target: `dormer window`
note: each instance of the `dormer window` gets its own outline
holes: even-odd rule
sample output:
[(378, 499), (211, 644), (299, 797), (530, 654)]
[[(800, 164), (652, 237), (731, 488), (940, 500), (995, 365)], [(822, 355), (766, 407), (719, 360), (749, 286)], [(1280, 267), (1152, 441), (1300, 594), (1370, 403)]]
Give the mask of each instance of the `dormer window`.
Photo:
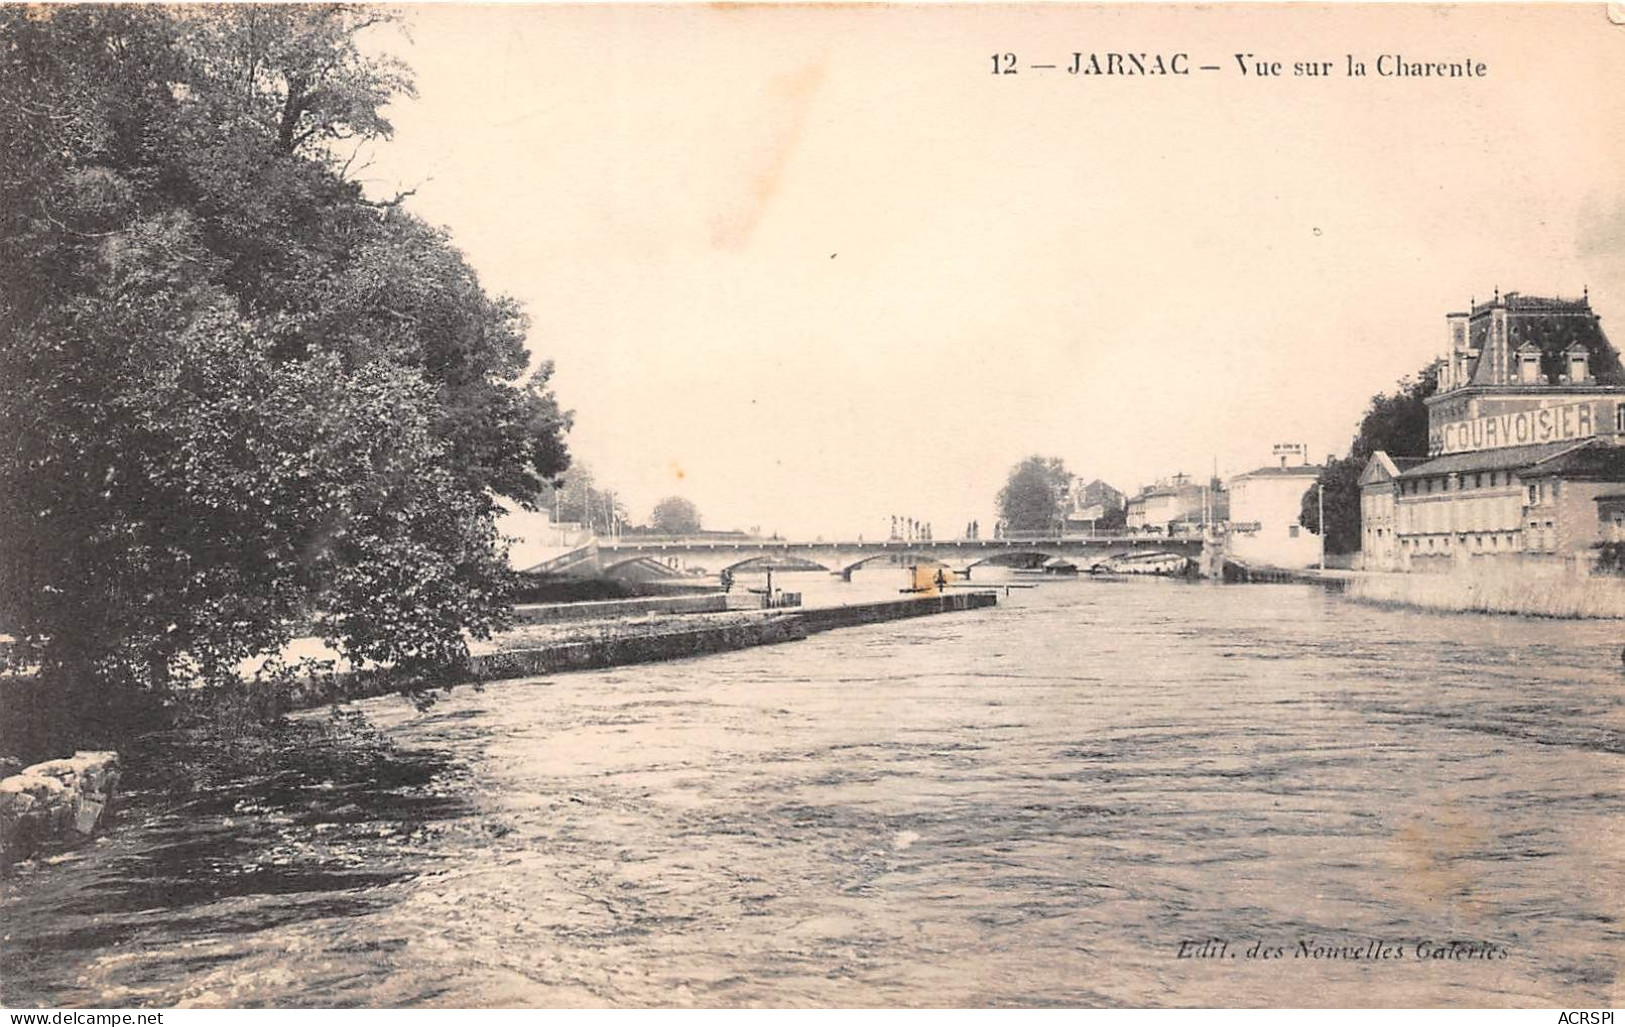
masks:
[(1542, 379), (1540, 369), (1540, 348), (1531, 341), (1520, 347), (1517, 352), (1518, 358), (1518, 380), (1520, 384), (1531, 385), (1542, 384)]
[(1574, 384), (1583, 384), (1589, 380), (1589, 352), (1583, 344), (1575, 343), (1567, 349), (1568, 373), (1569, 381)]

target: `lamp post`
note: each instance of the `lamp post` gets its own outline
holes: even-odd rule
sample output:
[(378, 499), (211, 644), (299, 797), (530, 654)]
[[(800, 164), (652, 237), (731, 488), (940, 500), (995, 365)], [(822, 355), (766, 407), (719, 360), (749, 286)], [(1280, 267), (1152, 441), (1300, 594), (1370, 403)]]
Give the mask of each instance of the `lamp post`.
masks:
[(1324, 519), (1324, 482), (1317, 482), (1317, 495), (1320, 548), (1319, 568), (1322, 573), (1325, 569), (1326, 535), (1327, 531)]

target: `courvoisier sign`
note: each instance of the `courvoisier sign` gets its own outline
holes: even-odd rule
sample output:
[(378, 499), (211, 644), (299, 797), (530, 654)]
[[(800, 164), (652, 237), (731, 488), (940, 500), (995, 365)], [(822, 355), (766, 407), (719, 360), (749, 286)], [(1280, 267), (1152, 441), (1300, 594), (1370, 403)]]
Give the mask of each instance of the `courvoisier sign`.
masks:
[(1575, 440), (1591, 437), (1596, 433), (1594, 410), (1590, 401), (1442, 422), (1435, 425), (1430, 435), (1430, 454), (1434, 456), (1513, 446)]

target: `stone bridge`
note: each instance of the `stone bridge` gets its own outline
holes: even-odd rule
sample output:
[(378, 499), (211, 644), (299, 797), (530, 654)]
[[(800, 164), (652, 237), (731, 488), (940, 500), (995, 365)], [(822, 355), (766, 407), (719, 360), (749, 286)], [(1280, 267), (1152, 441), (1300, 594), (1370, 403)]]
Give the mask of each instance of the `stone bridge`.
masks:
[(1057, 557), (1086, 570), (1109, 561), (1179, 555), (1203, 565), (1204, 541), (1199, 537), (1168, 538), (1122, 534), (1097, 534), (1048, 537), (914, 541), (795, 541), (775, 539), (686, 538), (637, 536), (598, 540), (575, 553), (532, 569), (543, 572), (614, 576), (617, 569), (644, 562), (665, 563), (672, 561), (716, 573), (754, 562), (805, 561), (848, 579), (859, 567), (876, 562), (899, 564), (937, 564), (962, 573), (981, 563), (1036, 564)]

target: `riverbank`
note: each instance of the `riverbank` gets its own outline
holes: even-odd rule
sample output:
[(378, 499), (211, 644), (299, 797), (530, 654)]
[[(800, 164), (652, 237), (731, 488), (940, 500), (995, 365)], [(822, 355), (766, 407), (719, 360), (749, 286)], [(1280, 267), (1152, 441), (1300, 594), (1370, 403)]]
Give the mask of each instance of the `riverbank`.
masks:
[[(512, 629), (470, 645), (470, 660), (459, 674), (436, 684), (449, 685), (678, 659), (794, 641), (824, 630), (997, 605), (994, 594), (969, 592), (804, 609), (718, 610), (720, 595), (684, 598), (673, 605), (659, 599), (641, 607), (642, 615), (628, 616), (640, 607), (614, 602), (580, 604), (574, 620), (554, 608), (532, 607)], [(355, 699), (410, 690), (396, 675), (374, 669), (354, 669), (340, 663), (333, 671), (299, 678), (290, 685), (246, 686), (240, 693), (224, 696), (211, 690), (173, 694), (162, 710), (151, 701), (129, 711), (127, 722), (144, 721), (155, 731), (162, 722), (209, 720), (221, 701), (266, 715), (276, 715)], [(32, 762), (67, 750), (56, 742), (71, 736), (77, 713), (68, 697), (32, 674), (0, 675), (0, 756), (15, 755)], [(289, 647), (288, 658), (337, 659), (319, 640), (305, 639)]]
[[(837, 629), (995, 606), (998, 598), (991, 593), (957, 593), (802, 610), (741, 611), (697, 614), (667, 614), (526, 624), (472, 646), (468, 667), (448, 685), (483, 683), (548, 674), (668, 661), (801, 640), (809, 635)], [(41, 849), (78, 844), (99, 830), (117, 778), (118, 755), (100, 751), (36, 765), (0, 781), (0, 869)], [(208, 724), (204, 733), (231, 734), (228, 724), (248, 710), (250, 720), (402, 692), (402, 682), (393, 675), (370, 670), (349, 670), (303, 678), (272, 693), (228, 696), (205, 692), (170, 709), (170, 721)], [(49, 702), (50, 697), (31, 681), (30, 698), (35, 706)]]

